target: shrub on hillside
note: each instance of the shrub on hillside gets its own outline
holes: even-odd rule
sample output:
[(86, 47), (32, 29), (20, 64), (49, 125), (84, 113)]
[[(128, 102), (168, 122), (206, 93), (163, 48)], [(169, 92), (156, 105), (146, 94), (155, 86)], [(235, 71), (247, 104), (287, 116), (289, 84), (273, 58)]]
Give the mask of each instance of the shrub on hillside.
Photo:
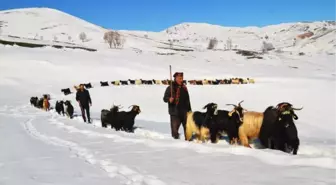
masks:
[(215, 48), (217, 46), (218, 42), (219, 41), (215, 38), (211, 38), (213, 39), (210, 39), (207, 49), (211, 49), (211, 50)]
[(263, 40), (261, 48), (262, 52), (262, 53), (266, 53), (268, 51), (276, 49), (274, 47), (271, 43), (268, 43), (264, 41)]
[(125, 39), (119, 32), (115, 31), (109, 31), (105, 33), (103, 38), (105, 42), (107, 42), (108, 43), (110, 48), (114, 47), (115, 48), (119, 48), (117, 47), (122, 48), (124, 46), (125, 40)]
[(86, 34), (83, 32), (81, 34), (80, 32), (79, 38), (83, 43), (87, 38)]

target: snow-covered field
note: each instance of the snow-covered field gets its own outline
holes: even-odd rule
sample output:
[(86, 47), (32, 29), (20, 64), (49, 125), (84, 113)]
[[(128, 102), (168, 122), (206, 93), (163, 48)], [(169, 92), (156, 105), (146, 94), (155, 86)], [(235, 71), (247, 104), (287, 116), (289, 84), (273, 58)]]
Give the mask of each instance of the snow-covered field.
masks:
[[(264, 56), (264, 60), (248, 60), (232, 51), (199, 51), (187, 53), (180, 52), (171, 56), (160, 56), (150, 51), (158, 51), (157, 46), (158, 40), (166, 40), (157, 33), (155, 41), (132, 37), (124, 49), (102, 49), (103, 41), (91, 44), (100, 49), (96, 52), (69, 49), (41, 48), (33, 49), (0, 45), (0, 184), (11, 185), (60, 184), (64, 185), (85, 184), (179, 185), (268, 184), (336, 184), (336, 111), (335, 56), (318, 52), (325, 49), (324, 45), (315, 45), (318, 49), (307, 55), (301, 56), (272, 52)], [(200, 110), (206, 103), (213, 102), (218, 104), (220, 109), (232, 109), (227, 104), (244, 100), (243, 107), (249, 110), (262, 111), (268, 106), (287, 101), (298, 107), (304, 106), (303, 110), (296, 112), (299, 118), (296, 122), (301, 143), (297, 157), (276, 150), (260, 149), (255, 144), (253, 149), (230, 145), (224, 140), (217, 144), (199, 144), (182, 140), (173, 140), (170, 135), (168, 108), (162, 99), (166, 87), (162, 85), (145, 86), (118, 86), (100, 87), (99, 81), (106, 81), (136, 79), (169, 79), (168, 65), (173, 66), (173, 71), (184, 71), (186, 79), (245, 77), (255, 78), (256, 83), (243, 85), (195, 86), (188, 85), (193, 110)], [(136, 104), (140, 106), (142, 112), (136, 119), (136, 126), (140, 127), (133, 134), (100, 128), (100, 109), (110, 108), (113, 103), (122, 105), (125, 111), (131, 105)], [(64, 97), (60, 90), (84, 82), (91, 82), (94, 87), (89, 90), (93, 101), (91, 111), (94, 124), (85, 124), (82, 120), (73, 94)], [(52, 98), (51, 102), (53, 107), (57, 100), (71, 100), (75, 108), (76, 117), (72, 120), (58, 115), (53, 111), (45, 112), (32, 107), (29, 102), (31, 96), (39, 96), (48, 92)], [(133, 47), (146, 51), (140, 54), (133, 51)], [(17, 35), (23, 37), (25, 33), (21, 30)], [(90, 47), (90, 43), (83, 43)]]

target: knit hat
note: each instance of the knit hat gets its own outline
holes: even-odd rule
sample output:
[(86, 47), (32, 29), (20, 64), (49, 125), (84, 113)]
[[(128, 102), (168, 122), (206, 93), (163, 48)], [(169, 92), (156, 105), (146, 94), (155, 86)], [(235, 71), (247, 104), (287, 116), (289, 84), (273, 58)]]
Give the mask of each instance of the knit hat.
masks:
[(173, 76), (174, 78), (178, 76), (182, 76), (183, 78), (183, 72), (175, 72)]

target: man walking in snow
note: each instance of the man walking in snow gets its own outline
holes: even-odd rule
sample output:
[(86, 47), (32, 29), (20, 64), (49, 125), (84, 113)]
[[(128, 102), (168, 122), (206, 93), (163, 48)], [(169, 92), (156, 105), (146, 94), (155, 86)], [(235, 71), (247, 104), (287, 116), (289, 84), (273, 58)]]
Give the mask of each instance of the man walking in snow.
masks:
[[(174, 81), (172, 82), (172, 86), (168, 86), (164, 94), (163, 101), (168, 104), (168, 111), (170, 115), (171, 129), (171, 133), (173, 138), (175, 139), (179, 139), (179, 135), (180, 135), (178, 132), (181, 124), (182, 124), (184, 132), (184, 136), (185, 136), (186, 128), (186, 120), (187, 112), (191, 110), (191, 106), (189, 94), (187, 88), (183, 82), (183, 73), (181, 72), (176, 72), (174, 75)], [(171, 94), (171, 89), (172, 91), (172, 97)]]
[(86, 89), (84, 89), (84, 85), (82, 84), (81, 84), (79, 89), (76, 94), (76, 99), (79, 104), (81, 111), (84, 122), (86, 122), (85, 112), (85, 110), (87, 115), (88, 121), (88, 123), (91, 123), (90, 114), (90, 107), (92, 104), (90, 95), (88, 90)]

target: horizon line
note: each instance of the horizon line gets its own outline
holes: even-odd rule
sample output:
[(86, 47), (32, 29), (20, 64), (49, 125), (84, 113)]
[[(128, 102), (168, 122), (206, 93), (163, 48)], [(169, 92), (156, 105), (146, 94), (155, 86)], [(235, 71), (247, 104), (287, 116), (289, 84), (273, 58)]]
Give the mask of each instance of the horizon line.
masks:
[(35, 7), (28, 7), (16, 8), (0, 10), (0, 12), (3, 11), (10, 11), (28, 9), (49, 9), (58, 11), (67, 14), (95, 25), (101, 27), (105, 29), (111, 30), (128, 31), (134, 31), (153, 32), (161, 32), (178, 25), (185, 24), (205, 24), (227, 28), (249, 28), (253, 27), (257, 28), (261, 28), (265, 27), (278, 25), (282, 24), (286, 24), (305, 23), (324, 22), (332, 22), (336, 23), (336, 19), (332, 20), (306, 20), (298, 21), (286, 22), (282, 22), (265, 25), (255, 25), (237, 26), (227, 25), (211, 23), (207, 22), (190, 22), (186, 21), (171, 25), (164, 29), (159, 31), (147, 30), (127, 29), (117, 29), (107, 28), (101, 25), (87, 20), (78, 16), (74, 15), (62, 10), (56, 8), (52, 8), (44, 6), (39, 7), (37, 6)]

